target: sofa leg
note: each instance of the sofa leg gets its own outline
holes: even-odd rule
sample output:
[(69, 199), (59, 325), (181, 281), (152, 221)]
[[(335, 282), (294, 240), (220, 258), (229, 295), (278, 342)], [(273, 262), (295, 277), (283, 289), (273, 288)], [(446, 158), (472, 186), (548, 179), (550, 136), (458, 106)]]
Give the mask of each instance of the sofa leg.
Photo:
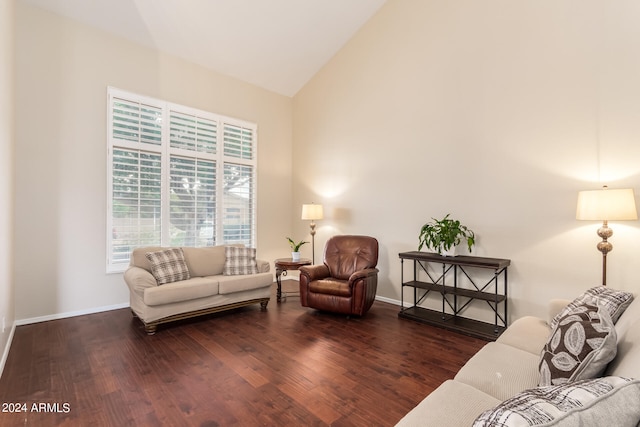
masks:
[(260, 302), (260, 305), (262, 310), (266, 310), (267, 306), (269, 301), (267, 300), (268, 301), (264, 301)]
[(133, 317), (134, 318), (138, 318), (138, 317), (134, 311), (132, 310), (131, 309), (131, 313)]
[(145, 328), (147, 335), (154, 335), (156, 332), (157, 328), (157, 324), (145, 324)]

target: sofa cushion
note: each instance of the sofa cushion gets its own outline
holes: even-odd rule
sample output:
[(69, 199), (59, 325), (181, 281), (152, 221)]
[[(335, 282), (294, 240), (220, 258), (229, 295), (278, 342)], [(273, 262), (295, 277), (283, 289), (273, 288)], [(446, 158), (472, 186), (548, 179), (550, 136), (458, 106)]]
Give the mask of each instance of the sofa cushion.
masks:
[(492, 410), (482, 413), (474, 423), (474, 427), (498, 426), (502, 427), (515, 426), (606, 426), (627, 427), (636, 426), (640, 418), (640, 407), (637, 403), (640, 399), (640, 380), (634, 380), (618, 377), (607, 377), (580, 381), (556, 386), (541, 387), (525, 391), (505, 401)]
[(547, 341), (551, 331), (547, 322), (537, 317), (531, 316), (524, 316), (513, 322), (500, 336), (496, 341), (529, 352), (539, 357), (542, 349)]
[(478, 389), (500, 400), (506, 399), (524, 390), (537, 386), (540, 378), (538, 367), (540, 356), (502, 343), (490, 342), (472, 357), (460, 370), (456, 375), (455, 379)]
[(583, 305), (576, 308), (559, 319), (549, 338), (543, 350), (539, 366), (540, 370), (540, 386), (556, 385), (577, 380), (597, 377), (605, 370), (608, 363), (615, 357), (617, 340), (616, 333), (607, 309), (603, 306)]
[(606, 374), (627, 377), (640, 378), (640, 319), (637, 319), (635, 323), (631, 324), (629, 328), (618, 334), (617, 354), (615, 358), (607, 367)]
[(148, 252), (145, 255), (151, 264), (151, 272), (159, 285), (189, 279), (190, 275), (185, 261), (183, 252), (181, 248), (168, 248), (160, 251)]
[(616, 323), (615, 321), (615, 328), (618, 335), (618, 340), (622, 336), (628, 331), (632, 328), (637, 326), (640, 319), (640, 299), (635, 298), (620, 317)]
[(209, 247), (182, 247), (183, 251), (188, 268), (192, 277), (202, 277), (220, 275), (222, 274), (225, 262), (225, 246), (213, 246)]
[(243, 291), (256, 289), (271, 286), (273, 282), (273, 275), (268, 272), (266, 273), (259, 273), (247, 275), (225, 276), (217, 276), (216, 278), (219, 284), (219, 293), (223, 295)]
[(470, 426), (480, 413), (494, 407), (499, 404), (499, 400), (468, 385), (454, 380), (447, 380), (431, 393), (397, 423), (395, 427), (432, 427), (455, 426)]
[(218, 282), (215, 278), (210, 277), (208, 278), (195, 277), (190, 279), (178, 282), (169, 283), (162, 286), (149, 288), (145, 289), (143, 295), (143, 302), (149, 306), (157, 306), (165, 304), (169, 304), (192, 300), (207, 297), (218, 294), (219, 287)]
[(604, 306), (608, 311), (612, 321), (615, 324), (624, 311), (631, 303), (633, 299), (633, 294), (627, 292), (615, 290), (604, 286), (600, 286), (589, 289), (570, 303), (559, 313), (551, 320), (551, 329), (555, 328), (559, 319), (572, 311), (577, 307), (586, 304), (597, 306)]
[(223, 271), (223, 275), (229, 276), (230, 275), (240, 275), (255, 274), (258, 272), (256, 260), (256, 248), (244, 248), (228, 246), (225, 249), (225, 262)]
[(309, 291), (311, 292), (323, 294), (334, 295), (343, 297), (347, 297), (351, 296), (352, 292), (351, 286), (349, 286), (349, 282), (346, 280), (341, 280), (333, 278), (327, 278), (325, 279), (315, 280), (309, 283)]

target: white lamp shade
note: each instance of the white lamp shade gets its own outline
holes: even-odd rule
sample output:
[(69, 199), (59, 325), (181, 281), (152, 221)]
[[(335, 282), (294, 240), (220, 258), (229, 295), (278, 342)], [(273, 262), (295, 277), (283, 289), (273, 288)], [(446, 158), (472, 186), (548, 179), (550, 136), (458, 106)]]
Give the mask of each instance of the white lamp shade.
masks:
[(301, 220), (318, 220), (323, 219), (323, 206), (315, 204), (303, 204), (302, 209), (302, 213)]
[(581, 220), (638, 220), (633, 189), (602, 189), (604, 190), (583, 191), (579, 191), (576, 215), (576, 219)]

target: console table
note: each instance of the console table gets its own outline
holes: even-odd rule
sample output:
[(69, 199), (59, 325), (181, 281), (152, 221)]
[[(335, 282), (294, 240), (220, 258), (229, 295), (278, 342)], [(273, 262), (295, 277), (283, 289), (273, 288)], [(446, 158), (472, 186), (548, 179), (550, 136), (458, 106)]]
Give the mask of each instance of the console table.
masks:
[[(397, 316), (441, 327), (484, 339), (494, 340), (507, 328), (507, 270), (511, 260), (470, 256), (444, 256), (434, 253), (413, 251), (400, 253), (402, 290), (401, 295), (401, 310)], [(494, 324), (461, 316), (462, 312), (474, 301), (484, 301), (494, 312)], [(437, 293), (442, 301), (442, 310), (433, 310), (419, 306), (431, 292)], [(485, 283), (476, 283), (479, 279), (471, 275), (473, 269), (485, 269), (494, 270), (491, 278)], [(413, 269), (412, 280), (404, 281), (404, 260), (411, 260)], [(413, 292), (413, 304), (405, 308), (404, 293), (406, 288), (411, 288)], [(430, 279), (426, 281), (418, 280), (420, 270)], [(466, 287), (461, 286), (461, 278), (465, 278)], [(429, 270), (429, 264), (433, 264)]]

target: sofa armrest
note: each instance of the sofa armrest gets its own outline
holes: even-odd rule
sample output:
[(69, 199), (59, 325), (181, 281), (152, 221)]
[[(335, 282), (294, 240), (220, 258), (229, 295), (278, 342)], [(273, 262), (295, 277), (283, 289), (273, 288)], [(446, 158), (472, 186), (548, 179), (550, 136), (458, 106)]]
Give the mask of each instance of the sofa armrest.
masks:
[(563, 310), (571, 301), (566, 299), (551, 299), (549, 303), (548, 312), (548, 323), (551, 324), (553, 318)]
[(270, 270), (270, 264), (268, 261), (257, 259), (256, 261), (257, 265), (258, 273), (262, 273), (269, 272)]
[(148, 271), (143, 268), (139, 267), (132, 266), (127, 269), (124, 274), (124, 279), (131, 291), (141, 295), (143, 294), (146, 288), (157, 287), (157, 282), (154, 276)]

